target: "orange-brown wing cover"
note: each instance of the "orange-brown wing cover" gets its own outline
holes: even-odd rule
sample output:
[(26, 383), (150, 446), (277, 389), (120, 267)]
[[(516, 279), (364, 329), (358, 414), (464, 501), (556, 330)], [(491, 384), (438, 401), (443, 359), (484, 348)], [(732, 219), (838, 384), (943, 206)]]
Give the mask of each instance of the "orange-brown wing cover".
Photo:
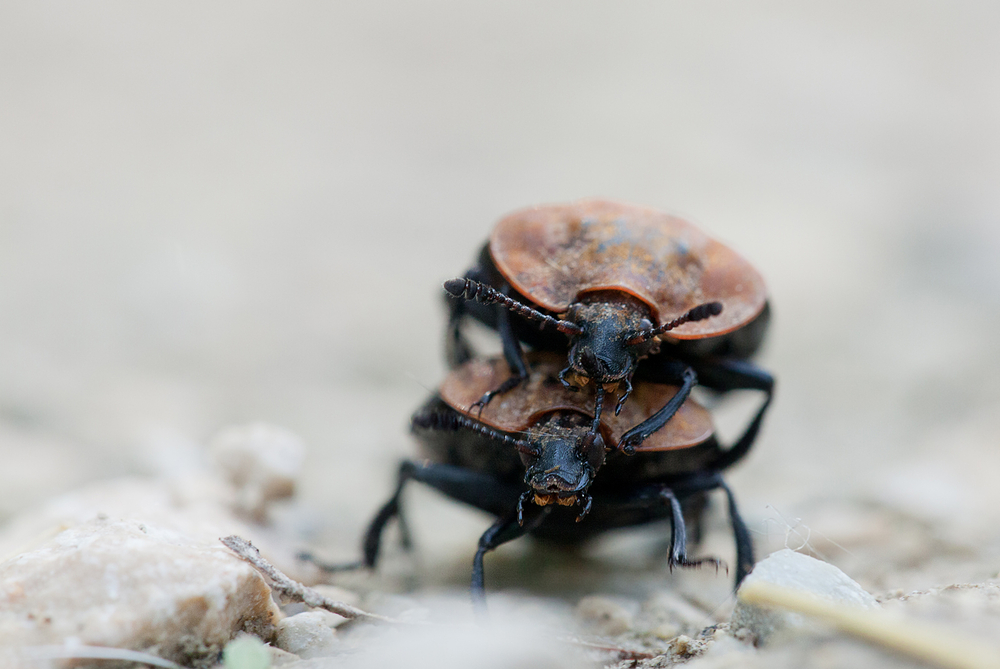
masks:
[(677, 339), (694, 339), (725, 334), (748, 323), (763, 310), (767, 290), (760, 274), (740, 255), (702, 232), (689, 222), (652, 209), (595, 198), (562, 205), (545, 205), (519, 211), (500, 220), (490, 237), (490, 251), (495, 264), (514, 289), (555, 314), (564, 312), (583, 292), (611, 289), (628, 292), (650, 305), (661, 325), (703, 302), (718, 301), (724, 305), (721, 315), (681, 326), (667, 335)]
[[(473, 359), (448, 375), (439, 390), (442, 399), (451, 407), (494, 428), (507, 432), (523, 432), (544, 415), (557, 410), (572, 410), (593, 417), (596, 398), (591, 386), (577, 393), (563, 387), (556, 376), (565, 363), (563, 356), (544, 354), (529, 358), (531, 373), (528, 380), (516, 388), (493, 399), (480, 414), (469, 408), (486, 392), (494, 389), (511, 375), (504, 358)], [(642, 382), (638, 383), (618, 416), (614, 416), (612, 399), (602, 415), (602, 434), (608, 447), (616, 446), (623, 434), (663, 407), (677, 393), (677, 386)], [(712, 436), (714, 429), (710, 414), (704, 407), (689, 399), (666, 425), (643, 442), (635, 451), (646, 452), (687, 448), (702, 443)]]

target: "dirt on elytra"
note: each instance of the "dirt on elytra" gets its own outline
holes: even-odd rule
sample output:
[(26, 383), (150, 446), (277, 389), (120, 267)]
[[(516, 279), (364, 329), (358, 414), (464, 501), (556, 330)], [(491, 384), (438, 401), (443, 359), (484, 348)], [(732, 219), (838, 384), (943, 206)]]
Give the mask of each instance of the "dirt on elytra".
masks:
[[(291, 429), (308, 445), (296, 502), (273, 520), (330, 559), (354, 559), (363, 526), (391, 490), (397, 460), (411, 453), (407, 418), (444, 376), (442, 282), (467, 270), (497, 218), (528, 205), (599, 196), (647, 205), (688, 218), (755, 264), (767, 282), (775, 319), (761, 361), (779, 379), (775, 400), (754, 453), (728, 477), (762, 553), (789, 545), (826, 558), (892, 607), (987, 638), (997, 636), (993, 589), (1000, 567), (1000, 411), (1000, 224), (1000, 114), (996, 113), (996, 8), (986, 5), (901, 7), (888, 1), (810, 7), (679, 5), (646, 0), (629, 3), (339, 3), (282, 7), (246, 2), (199, 7), (107, 3), (0, 7), (0, 41), (19, 57), (0, 59), (0, 124), (9, 129), (0, 161), (0, 521), (7, 523), (80, 486), (133, 474), (174, 481), (201, 467), (206, 442), (223, 426), (261, 419)], [(668, 573), (656, 555), (662, 531), (617, 534), (582, 556), (518, 542), (487, 561), (489, 589), (521, 619), (585, 625), (577, 604), (586, 596), (606, 598), (619, 641), (663, 649), (680, 633), (692, 638), (727, 615), (728, 577), (708, 571)], [(346, 576), (343, 585), (387, 609), (463, 610), (471, 552), (488, 519), (415, 488), (409, 496), (417, 552), (412, 560), (393, 553), (378, 576)], [(807, 638), (759, 654), (722, 644), (689, 662), (773, 666), (888, 666), (888, 657), (835, 635)], [(756, 399), (740, 397), (712, 408), (723, 435), (735, 435)], [(717, 506), (701, 552), (732, 558)], [(342, 632), (359, 649), (371, 637), (360, 627)], [(511, 643), (475, 637), (498, 658)], [(444, 635), (426, 652), (444, 658)], [(484, 334), (482, 350), (498, 350), (496, 340)], [(412, 658), (425, 647), (399, 642)]]

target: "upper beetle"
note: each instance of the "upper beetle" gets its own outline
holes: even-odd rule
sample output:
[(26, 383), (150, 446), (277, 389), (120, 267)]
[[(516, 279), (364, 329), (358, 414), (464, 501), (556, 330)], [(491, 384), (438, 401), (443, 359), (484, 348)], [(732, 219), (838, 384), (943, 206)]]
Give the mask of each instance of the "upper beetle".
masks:
[[(754, 439), (745, 434), (728, 450), (717, 442), (709, 412), (691, 399), (679, 399), (676, 386), (638, 381), (631, 401), (618, 416), (607, 412), (593, 432), (593, 392), (571, 392), (558, 381), (563, 356), (548, 353), (531, 355), (532, 370), (525, 382), (479, 412), (472, 408), (479, 396), (511, 373), (503, 358), (470, 360), (450, 374), (433, 397), (413, 416), (412, 427), (421, 447), (421, 460), (402, 463), (395, 492), (371, 522), (363, 543), (363, 563), (334, 567), (330, 569), (376, 564), (384, 528), (392, 518), (399, 516), (405, 542), (409, 541), (401, 513), (401, 494), (408, 480), (419, 481), (451, 497), (497, 516), (496, 522), (482, 535), (473, 563), (472, 584), (473, 599), (481, 604), (484, 593), (483, 559), (486, 552), (526, 534), (561, 542), (577, 543), (606, 530), (668, 518), (672, 523), (669, 566), (693, 566), (707, 562), (719, 565), (715, 558), (691, 559), (687, 555), (685, 514), (697, 521), (708, 490), (724, 490), (736, 547), (736, 584), (747, 574), (754, 561), (751, 538), (720, 472), (744, 456)], [(630, 427), (655, 411), (666, 401), (677, 413), (669, 425), (646, 440), (631, 458), (615, 452), (615, 446)]]
[[(760, 274), (743, 257), (682, 219), (648, 208), (595, 198), (567, 204), (539, 206), (509, 214), (497, 224), (475, 267), (462, 278), (447, 281), (444, 288), (456, 299), (451, 302), (449, 359), (456, 366), (473, 356), (460, 328), (466, 313), (499, 331), (512, 375), (478, 399), (480, 408), (529, 377), (520, 342), (537, 349), (566, 350), (568, 338), (568, 363), (558, 376), (569, 388), (595, 384), (595, 429), (600, 420), (604, 391), (617, 391), (616, 413), (622, 410), (637, 370), (652, 380), (679, 383), (685, 397), (697, 383), (717, 391), (752, 389), (765, 391), (767, 397), (750, 424), (755, 435), (771, 398), (774, 382), (769, 373), (746, 361), (760, 346), (769, 318), (766, 287)], [(619, 447), (630, 453), (672, 417), (666, 406), (623, 435)]]

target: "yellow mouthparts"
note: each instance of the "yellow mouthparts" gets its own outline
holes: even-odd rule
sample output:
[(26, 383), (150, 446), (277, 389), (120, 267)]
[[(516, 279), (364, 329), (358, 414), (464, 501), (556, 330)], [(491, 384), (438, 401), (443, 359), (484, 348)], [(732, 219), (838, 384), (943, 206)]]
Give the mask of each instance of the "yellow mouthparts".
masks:
[(576, 504), (577, 499), (576, 495), (568, 497), (560, 497), (555, 494), (551, 494), (543, 495), (536, 493), (534, 495), (534, 501), (537, 506), (545, 506), (553, 504), (557, 504), (563, 506), (571, 506)]

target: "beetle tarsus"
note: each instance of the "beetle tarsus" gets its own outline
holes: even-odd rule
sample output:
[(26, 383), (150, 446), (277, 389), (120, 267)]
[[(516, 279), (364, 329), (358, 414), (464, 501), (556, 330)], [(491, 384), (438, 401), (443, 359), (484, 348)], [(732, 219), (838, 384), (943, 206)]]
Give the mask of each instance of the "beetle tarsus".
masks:
[(574, 385), (566, 379), (567, 374), (572, 371), (570, 367), (566, 367), (559, 372), (558, 377), (563, 386), (570, 390), (574, 392), (578, 392), (581, 390), (579, 386)]
[(589, 494), (580, 496), (579, 501), (581, 508), (580, 512), (576, 519), (576, 522), (580, 522), (590, 511), (592, 504), (592, 498)]
[(478, 409), (477, 415), (481, 417), (483, 409), (497, 396), (505, 393), (515, 388), (525, 381), (525, 377), (519, 376), (511, 376), (498, 387), (485, 393), (475, 402), (470, 407), (470, 412), (474, 409)]
[(614, 412), (616, 416), (619, 416), (625, 402), (630, 395), (633, 389), (630, 377), (626, 377), (622, 382), (626, 388), (623, 393), (619, 398)]

